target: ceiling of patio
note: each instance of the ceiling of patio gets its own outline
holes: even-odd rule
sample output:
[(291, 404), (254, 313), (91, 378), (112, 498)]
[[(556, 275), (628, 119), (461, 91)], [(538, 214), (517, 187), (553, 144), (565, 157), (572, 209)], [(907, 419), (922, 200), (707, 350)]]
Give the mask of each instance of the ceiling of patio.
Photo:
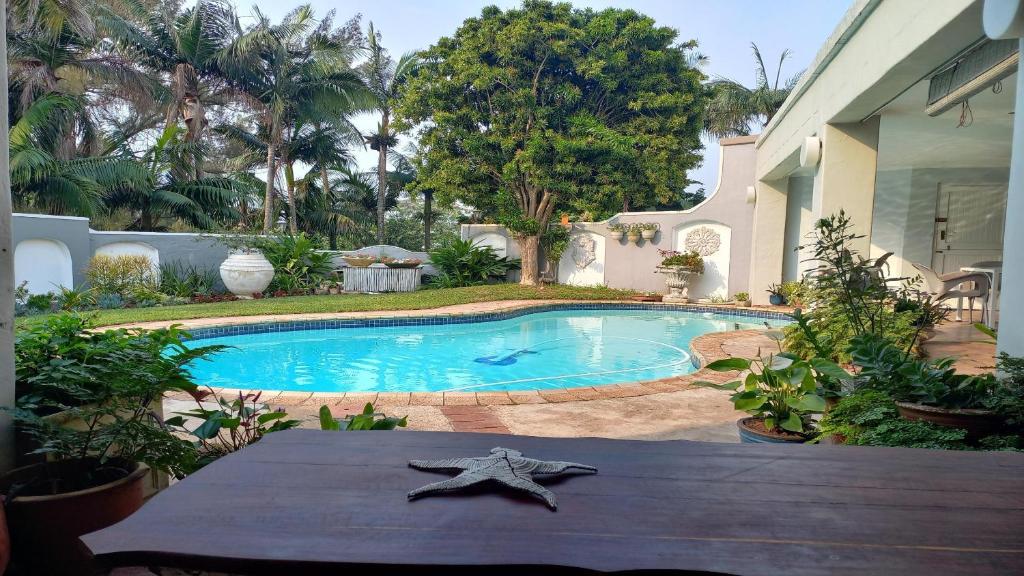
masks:
[(973, 115), (973, 123), (960, 128), (961, 106), (957, 106), (937, 117), (929, 117), (925, 112), (928, 90), (928, 80), (920, 81), (883, 109), (879, 140), (878, 169), (940, 167), (992, 167), (1009, 166), (1016, 80), (1015, 73), (1002, 81), (999, 94), (988, 89), (969, 99), (969, 105)]

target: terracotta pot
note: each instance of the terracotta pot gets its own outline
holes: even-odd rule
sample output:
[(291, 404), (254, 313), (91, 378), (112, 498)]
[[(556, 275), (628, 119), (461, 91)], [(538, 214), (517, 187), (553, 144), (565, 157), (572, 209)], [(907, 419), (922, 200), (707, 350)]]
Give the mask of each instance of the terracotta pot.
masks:
[(632, 301), (643, 302), (661, 302), (664, 295), (656, 294), (654, 295), (634, 295), (630, 297)]
[(370, 257), (364, 258), (346, 256), (342, 258), (349, 266), (362, 268), (363, 267), (367, 267), (374, 263), (375, 259)]
[[(91, 488), (54, 495), (32, 496), (15, 496), (6, 509), (12, 540), (14, 560), (31, 574), (44, 574), (58, 576), (88, 574), (91, 557), (79, 540), (80, 536), (112, 525), (127, 517), (143, 505), (144, 481), (150, 468), (136, 463), (132, 472), (125, 477)], [(13, 470), (0, 478), (0, 488), (6, 495), (13, 486), (45, 474), (48, 467), (55, 474), (79, 464), (78, 460), (36, 464)]]
[(759, 421), (756, 417), (748, 417), (737, 421), (740, 439), (742, 443), (788, 443), (799, 444), (807, 442), (808, 438), (797, 435), (782, 435), (765, 432), (762, 426), (758, 428), (751, 427), (753, 423)]
[(990, 411), (978, 409), (948, 409), (907, 402), (896, 402), (898, 410), (902, 418), (913, 421), (918, 420), (929, 422), (941, 426), (967, 430), (967, 440), (976, 440), (999, 432), (1003, 424), (1002, 417)]
[(220, 266), (220, 274), (225, 287), (231, 292), (240, 298), (249, 299), (253, 293), (261, 293), (268, 287), (274, 276), (274, 267), (260, 252), (252, 254), (235, 253), (229, 256)]

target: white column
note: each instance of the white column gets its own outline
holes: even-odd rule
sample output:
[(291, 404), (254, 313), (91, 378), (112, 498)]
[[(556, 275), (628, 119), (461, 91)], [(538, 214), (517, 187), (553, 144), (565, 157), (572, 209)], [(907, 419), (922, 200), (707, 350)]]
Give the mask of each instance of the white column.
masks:
[[(1002, 297), (1009, 300), (1000, 307), (998, 350), (1017, 357), (1024, 357), (1024, 307), (1014, 301), (1024, 295), (1024, 259), (1021, 254), (1024, 249), (1024, 71), (1019, 70), (1017, 76), (1016, 99), (1010, 171), (1004, 233), (1003, 258)], [(986, 33), (994, 39), (1021, 38), (1021, 50), (1024, 54), (1024, 0), (985, 0), (983, 21)]]
[(837, 213), (842, 209), (851, 219), (854, 231), (865, 237), (852, 243), (852, 247), (865, 257), (869, 255), (876, 177), (879, 119), (875, 117), (863, 123), (827, 124), (823, 127), (821, 136), (822, 144), (821, 160), (815, 175), (812, 214), (814, 220)]
[(770, 181), (761, 181), (757, 183), (753, 224), (749, 284), (749, 291), (754, 304), (768, 304), (767, 288), (770, 284), (781, 282), (782, 275), (787, 209), (787, 196), (788, 178)]
[[(12, 205), (9, 172), (8, 100), (3, 97), (0, 101), (0, 406), (12, 406), (14, 402), (14, 295), (13, 238)], [(10, 469), (14, 462), (13, 445), (13, 428), (8, 415), (0, 411), (0, 472)], [(6, 95), (8, 90), (6, 33), (0, 39), (0, 86)], [(0, 30), (6, 30), (6, 0), (0, 0)]]

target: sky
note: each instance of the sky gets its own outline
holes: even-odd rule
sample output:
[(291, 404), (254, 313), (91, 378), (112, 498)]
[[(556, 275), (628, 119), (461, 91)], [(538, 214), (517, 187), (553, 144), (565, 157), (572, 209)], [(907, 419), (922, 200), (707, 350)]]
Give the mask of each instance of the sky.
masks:
[[(758, 45), (771, 73), (782, 51), (787, 49), (792, 53), (782, 66), (783, 79), (798, 74), (810, 64), (851, 3), (845, 0), (571, 0), (575, 6), (601, 9), (609, 7), (630, 8), (654, 18), (658, 25), (676, 28), (680, 41), (697, 39), (700, 51), (710, 59), (704, 70), (708, 77), (726, 77), (752, 87), (755, 77), (751, 41)], [(331, 9), (337, 10), (336, 21), (342, 22), (357, 13), (362, 14), (364, 25), (372, 21), (382, 36), (383, 45), (396, 57), (403, 53), (427, 48), (443, 36), (450, 36), (466, 18), (477, 16), (485, 5), (512, 7), (521, 3), (517, 0), (376, 0), (371, 2), (342, 0), (310, 0), (315, 12), (320, 15)], [(704, 164), (689, 176), (702, 183), (710, 195), (717, 181), (718, 147), (712, 142), (705, 142)], [(259, 3), (260, 10), (277, 20), (297, 5), (298, 1), (277, 0), (269, 4)], [(376, 167), (376, 153), (368, 150), (357, 155), (360, 168), (368, 170)], [(356, 125), (364, 131), (376, 126), (376, 117), (356, 118)], [(250, 13), (245, 0), (236, 0), (240, 16)]]

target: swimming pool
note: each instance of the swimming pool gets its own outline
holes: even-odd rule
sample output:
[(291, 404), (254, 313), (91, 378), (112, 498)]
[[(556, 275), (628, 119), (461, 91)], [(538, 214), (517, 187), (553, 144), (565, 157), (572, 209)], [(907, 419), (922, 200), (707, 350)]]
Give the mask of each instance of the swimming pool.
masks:
[(502, 316), (489, 315), (479, 321), (462, 318), (456, 323), (433, 323), (429, 320), (401, 319), (390, 321), (351, 322), (351, 327), (310, 328), (281, 325), (224, 328), (221, 332), (251, 332), (226, 335), (208, 329), (195, 331), (196, 344), (222, 344), (232, 347), (190, 367), (197, 383), (226, 388), (313, 392), (481, 392), (565, 388), (657, 379), (690, 373), (696, 369), (689, 347), (690, 339), (709, 332), (781, 326), (785, 321), (732, 314), (688, 311), (667, 307), (642, 309), (558, 309), (535, 312), (526, 311)]

